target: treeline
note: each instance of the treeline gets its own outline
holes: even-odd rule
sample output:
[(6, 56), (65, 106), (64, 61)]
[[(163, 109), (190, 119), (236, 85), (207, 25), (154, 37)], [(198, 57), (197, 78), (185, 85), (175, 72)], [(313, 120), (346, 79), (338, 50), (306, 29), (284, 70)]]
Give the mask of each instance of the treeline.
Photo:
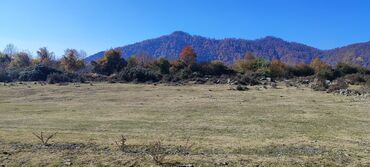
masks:
[(178, 56), (178, 60), (170, 61), (164, 58), (155, 59), (148, 55), (142, 55), (132, 56), (126, 59), (122, 58), (122, 53), (120, 49), (111, 49), (106, 51), (103, 57), (99, 60), (88, 63), (84, 62), (85, 53), (74, 49), (67, 49), (64, 54), (60, 59), (56, 59), (53, 52), (51, 52), (46, 48), (40, 48), (37, 52), (37, 57), (33, 58), (28, 52), (17, 52), (12, 45), (8, 45), (0, 55), (0, 82), (23, 81), (46, 81), (50, 83), (69, 82), (101, 81), (122, 82), (176, 82), (190, 80), (196, 78), (219, 78), (223, 76), (238, 78), (244, 82), (251, 83), (258, 77), (269, 77), (273, 79), (287, 79), (295, 77), (300, 77), (313, 76), (322, 80), (333, 80), (351, 74), (355, 74), (359, 77), (370, 74), (370, 70), (365, 68), (345, 63), (340, 63), (333, 67), (325, 63), (319, 59), (315, 59), (309, 64), (289, 65), (277, 60), (268, 61), (262, 58), (257, 57), (252, 53), (247, 53), (244, 58), (237, 60), (233, 65), (226, 65), (221, 61), (217, 61), (197, 63), (197, 54), (191, 46), (186, 46)]

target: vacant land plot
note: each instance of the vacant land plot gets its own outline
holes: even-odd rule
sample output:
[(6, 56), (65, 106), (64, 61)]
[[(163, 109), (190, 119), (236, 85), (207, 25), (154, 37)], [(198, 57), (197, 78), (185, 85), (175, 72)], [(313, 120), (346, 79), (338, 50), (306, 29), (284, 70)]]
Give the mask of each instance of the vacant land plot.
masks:
[[(160, 140), (162, 144), (160, 154), (164, 156), (160, 163), (164, 166), (191, 164), (195, 166), (251, 166), (255, 165), (272, 166), (370, 166), (370, 106), (369, 99), (362, 99), (355, 97), (347, 97), (319, 92), (315, 92), (308, 88), (287, 88), (282, 86), (278, 89), (258, 89), (254, 87), (247, 91), (233, 91), (226, 85), (196, 85), (180, 86), (119, 84), (69, 85), (65, 86), (49, 85), (42, 86), (29, 83), (10, 86), (0, 85), (0, 165), (11, 166), (62, 166), (66, 165), (87, 166), (145, 166), (156, 165), (151, 151), (152, 143)], [(48, 146), (42, 146), (32, 132), (42, 132), (49, 133), (58, 132)], [(119, 150), (115, 143), (119, 138), (123, 134), (127, 139), (124, 151)]]

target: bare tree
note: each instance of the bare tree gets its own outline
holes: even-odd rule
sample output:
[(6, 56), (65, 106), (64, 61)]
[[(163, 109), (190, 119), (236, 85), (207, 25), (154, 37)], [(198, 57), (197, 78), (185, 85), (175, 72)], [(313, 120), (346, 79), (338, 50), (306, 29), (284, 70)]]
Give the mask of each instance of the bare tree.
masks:
[(18, 53), (18, 51), (14, 44), (7, 44), (4, 49), (3, 54), (10, 56), (12, 56)]
[(80, 56), (78, 58), (83, 60), (84, 59), (88, 56), (86, 51), (82, 50), (80, 50), (78, 55)]

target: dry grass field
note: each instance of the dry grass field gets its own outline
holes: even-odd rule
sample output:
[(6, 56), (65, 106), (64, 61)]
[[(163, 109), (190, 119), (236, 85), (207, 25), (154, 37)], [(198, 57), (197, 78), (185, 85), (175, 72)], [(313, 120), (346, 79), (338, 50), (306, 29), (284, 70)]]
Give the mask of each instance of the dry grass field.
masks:
[[(311, 89), (279, 86), (279, 89), (268, 89), (252, 87), (247, 91), (231, 91), (227, 85), (196, 85), (176, 86), (133, 84), (109, 84), (103, 83), (60, 86), (28, 83), (10, 86), (1, 84), (0, 91), (0, 166), (158, 166), (151, 156), (152, 142), (161, 141), (162, 145), (160, 155), (165, 154), (160, 166), (173, 166), (191, 164), (195, 166), (370, 166), (370, 100), (353, 97), (348, 97), (312, 91)], [(57, 132), (56, 136), (52, 138), (49, 146), (42, 146), (32, 132), (42, 132), (49, 133)], [(119, 138), (123, 134), (127, 139), (124, 151), (119, 150), (115, 143)]]

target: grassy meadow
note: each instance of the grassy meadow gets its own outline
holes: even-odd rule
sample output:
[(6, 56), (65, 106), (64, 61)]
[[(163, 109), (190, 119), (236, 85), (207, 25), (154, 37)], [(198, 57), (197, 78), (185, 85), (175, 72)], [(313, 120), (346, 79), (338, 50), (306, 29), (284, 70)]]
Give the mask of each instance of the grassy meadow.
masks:
[[(171, 166), (191, 164), (195, 166), (344, 166), (370, 166), (370, 100), (357, 97), (348, 97), (320, 92), (316, 92), (308, 88), (286, 87), (280, 84), (277, 89), (265, 89), (260, 86), (252, 87), (247, 91), (229, 90), (229, 85), (192, 85), (176, 86), (141, 84), (116, 84), (100, 83), (75, 85), (71, 84), (63, 86), (25, 83), (11, 86), (0, 84), (0, 165), (11, 166), (157, 166), (147, 151), (153, 141), (162, 141), (165, 156), (160, 166)], [(49, 133), (57, 132), (56, 137), (52, 138), (49, 146), (41, 146), (38, 140), (32, 133), (42, 132)], [(121, 152), (114, 143), (123, 134), (127, 139), (127, 148)]]

